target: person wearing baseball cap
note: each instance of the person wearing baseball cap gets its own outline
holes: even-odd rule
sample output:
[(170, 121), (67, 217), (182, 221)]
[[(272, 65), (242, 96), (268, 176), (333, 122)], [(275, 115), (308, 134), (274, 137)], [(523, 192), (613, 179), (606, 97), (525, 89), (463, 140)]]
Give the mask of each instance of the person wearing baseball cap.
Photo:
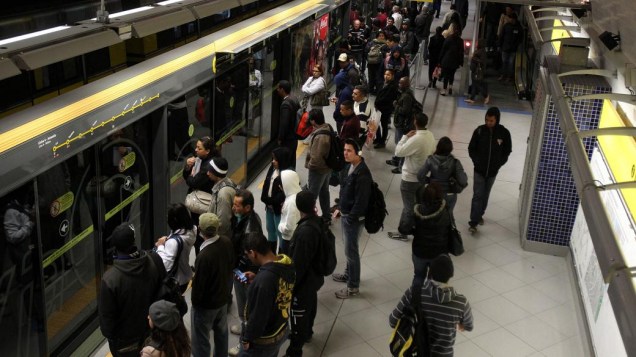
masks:
[(145, 346), (142, 350), (141, 356), (144, 357), (181, 356), (186, 357), (190, 356), (191, 350), (190, 341), (187, 330), (184, 325), (178, 308), (174, 303), (164, 300), (159, 300), (150, 306), (148, 318), (148, 323), (151, 329), (151, 335), (146, 339)]

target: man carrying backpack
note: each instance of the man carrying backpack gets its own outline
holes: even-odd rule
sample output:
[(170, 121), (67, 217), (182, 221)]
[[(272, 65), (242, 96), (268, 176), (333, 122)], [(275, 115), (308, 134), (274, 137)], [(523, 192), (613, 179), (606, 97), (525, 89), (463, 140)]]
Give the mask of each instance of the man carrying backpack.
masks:
[[(395, 132), (395, 136), (394, 137), (396, 146), (400, 141), (402, 136), (410, 131), (414, 128), (413, 121), (414, 113), (422, 111), (422, 106), (415, 98), (412, 90), (410, 87), (410, 81), (408, 77), (402, 77), (399, 81), (399, 87), (400, 95), (395, 104), (394, 120)], [(401, 173), (401, 169), (404, 159), (394, 155), (391, 159), (386, 161), (387, 165), (397, 166), (392, 171), (392, 173), (397, 174)]]
[(381, 50), (386, 43), (385, 32), (379, 31), (375, 39), (372, 40), (367, 46), (368, 81), (369, 85), (369, 90), (371, 94), (376, 95), (378, 90), (381, 88), (382, 81), (380, 72), (381, 70), (382, 63), (385, 57), (385, 53)]
[(301, 218), (291, 240), (290, 253), (296, 272), (296, 282), (293, 289), (291, 311), (291, 327), (290, 344), (286, 352), (286, 356), (302, 356), (302, 350), (304, 343), (311, 339), (313, 333), (312, 329), (317, 310), (317, 292), (324, 283), (324, 276), (317, 268), (317, 262), (320, 257), (321, 243), (320, 239), (323, 235), (323, 231), (328, 229), (316, 214), (315, 209), (315, 197), (311, 192), (301, 191), (296, 196), (296, 205), (301, 214)]
[(331, 136), (332, 128), (326, 123), (322, 109), (312, 109), (309, 113), (308, 117), (311, 124), (314, 128), (313, 136), (309, 146), (305, 161), (305, 166), (308, 170), (308, 177), (307, 181), (308, 191), (312, 193), (315, 197), (319, 197), (322, 217), (323, 221), (330, 224), (331, 220), (329, 202), (330, 204), (329, 181), (332, 171), (328, 165), (326, 159), (329, 155), (331, 143)]
[[(420, 302), (417, 311), (420, 321), (425, 321), (426, 325), (420, 327), (428, 328), (427, 341), (418, 340), (416, 335), (417, 347), (428, 345), (429, 351), (419, 351), (418, 355), (445, 356), (452, 356), (457, 331), (473, 331), (473, 318), (471, 308), (465, 296), (457, 293), (448, 283), (454, 272), (453, 264), (449, 255), (441, 255), (432, 260), (428, 278), (421, 287)], [(394, 328), (400, 319), (404, 317), (404, 313), (413, 300), (412, 292), (417, 286), (411, 286), (404, 294), (398, 304), (389, 317), (390, 326)], [(421, 328), (415, 330), (421, 331)]]

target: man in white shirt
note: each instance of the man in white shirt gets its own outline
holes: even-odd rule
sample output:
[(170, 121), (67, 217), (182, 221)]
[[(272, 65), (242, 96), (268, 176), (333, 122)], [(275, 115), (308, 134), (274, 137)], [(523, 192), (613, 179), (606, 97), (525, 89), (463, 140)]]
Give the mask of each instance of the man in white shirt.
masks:
[(391, 232), (388, 233), (391, 238), (400, 239), (406, 239), (408, 234), (411, 234), (413, 229), (413, 208), (415, 204), (416, 191), (420, 184), (417, 178), (418, 171), (422, 166), (428, 157), (434, 153), (436, 144), (433, 133), (426, 129), (428, 122), (428, 117), (423, 113), (416, 113), (414, 116), (414, 122), (415, 130), (412, 130), (403, 136), (396, 146), (395, 152), (395, 156), (400, 157), (404, 157), (404, 161), (401, 172), (401, 182), (400, 187), (403, 204), (403, 208), (398, 228), (399, 233)]
[(403, 21), (403, 17), (400, 11), (400, 7), (396, 5), (392, 7), (392, 13), (391, 17), (394, 19), (395, 25), (397, 29), (401, 29), (402, 21)]

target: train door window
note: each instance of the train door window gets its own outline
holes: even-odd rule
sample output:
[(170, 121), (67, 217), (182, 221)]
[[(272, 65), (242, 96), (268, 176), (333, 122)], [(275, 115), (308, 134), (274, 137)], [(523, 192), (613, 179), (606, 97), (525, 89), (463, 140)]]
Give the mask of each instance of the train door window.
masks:
[(248, 59), (249, 75), (249, 88), (247, 102), (247, 154), (248, 160), (252, 159), (258, 152), (262, 141), (269, 141), (271, 137), (270, 130), (267, 131), (267, 135), (263, 135), (265, 128), (261, 126), (263, 119), (262, 111), (263, 103), (262, 99), (263, 93), (263, 70), (262, 66), (263, 62), (262, 58), (264, 49), (255, 53)]
[(41, 342), (44, 338), (45, 330), (39, 269), (34, 269), (34, 262), (37, 255), (37, 225), (33, 184), (31, 182), (0, 198), (0, 211), (3, 224), (0, 237), (0, 329), (3, 334), (0, 346), (0, 356), (19, 356), (46, 355)]
[(48, 352), (53, 351), (73, 335), (76, 329), (92, 317), (97, 310), (97, 278), (96, 269), (99, 258), (95, 240), (98, 223), (96, 206), (98, 185), (104, 188), (108, 184), (106, 179), (101, 180), (96, 174), (94, 162), (95, 156), (95, 149), (89, 149), (48, 170), (37, 177), (40, 244), (42, 255), (42, 269), (44, 280), (44, 313), (46, 317)]
[(272, 128), (272, 108), (273, 100), (272, 96), (276, 94), (274, 90), (276, 84), (275, 79), (275, 75), (278, 68), (277, 56), (276, 55), (275, 46), (271, 45), (261, 51), (262, 55), (262, 59), (254, 61), (256, 64), (261, 63), (262, 87), (262, 104), (261, 108), (262, 114), (260, 121), (261, 132), (260, 133), (261, 140), (260, 145), (260, 149), (262, 149), (268, 145), (273, 139)]

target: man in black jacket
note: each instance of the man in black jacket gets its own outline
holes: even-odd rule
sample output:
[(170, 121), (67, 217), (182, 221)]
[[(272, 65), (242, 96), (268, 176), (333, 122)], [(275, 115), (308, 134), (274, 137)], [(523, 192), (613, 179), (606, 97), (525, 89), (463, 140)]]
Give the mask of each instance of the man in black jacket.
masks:
[(228, 237), (218, 235), (217, 231), (220, 224), (219, 218), (214, 213), (204, 213), (199, 218), (199, 229), (204, 241), (201, 246), (201, 250), (195, 261), (195, 272), (192, 282), (192, 300), (191, 319), (192, 353), (194, 357), (211, 356), (210, 335), (210, 330), (214, 331), (214, 356), (226, 356), (228, 351), (227, 305), (229, 301), (229, 290), (228, 280), (231, 276), (231, 271), (234, 265), (234, 253), (231, 242)]
[(517, 49), (522, 37), (522, 29), (517, 20), (517, 13), (512, 12), (509, 17), (510, 21), (503, 26), (501, 36), (499, 40), (499, 44), (501, 48), (502, 58), (502, 64), (501, 75), (498, 80), (504, 80), (512, 81), (514, 76), (514, 66)]
[(266, 239), (261, 233), (251, 233), (246, 237), (243, 249), (251, 263), (260, 267), (257, 275), (252, 272), (246, 272), (249, 286), (246, 305), (244, 311), (245, 327), (241, 336), (241, 356), (276, 357), (288, 334), (287, 326), (295, 281), (295, 274), (292, 260), (286, 255), (276, 255), (271, 251)]
[[(413, 119), (415, 112), (414, 107), (416, 99), (410, 86), (410, 81), (408, 77), (402, 77), (399, 81), (399, 96), (395, 103), (395, 113), (393, 121), (395, 129), (395, 134), (394, 136), (396, 146), (404, 135), (414, 128)], [(404, 159), (394, 155), (391, 159), (385, 162), (390, 165), (397, 167), (391, 171), (395, 174), (401, 173), (401, 169)]]
[(344, 143), (344, 159), (348, 163), (341, 172), (341, 181), (339, 209), (334, 212), (334, 216), (341, 216), (347, 262), (344, 273), (338, 273), (331, 275), (334, 281), (347, 283), (347, 287), (335, 292), (336, 298), (345, 299), (359, 294), (360, 276), (360, 270), (359, 237), (364, 226), (364, 216), (367, 210), (373, 186), (373, 180), (369, 169), (360, 154), (360, 148), (355, 140), (347, 139)]
[(149, 329), (147, 319), (150, 305), (154, 302), (161, 281), (160, 272), (149, 255), (145, 252), (138, 250), (135, 244), (134, 228), (131, 223), (125, 222), (113, 229), (110, 241), (116, 250), (116, 254), (113, 258), (113, 267), (106, 271), (102, 280), (98, 301), (98, 308), (101, 332), (108, 340), (110, 350), (113, 356), (118, 357), (139, 356)]
[(473, 194), (469, 224), (471, 233), (475, 233), (477, 224), (483, 225), (483, 216), (487, 207), (490, 192), (499, 170), (507, 161), (512, 149), (511, 136), (509, 131), (505, 127), (500, 124), (500, 110), (496, 107), (490, 107), (485, 114), (485, 124), (477, 127), (474, 131), (468, 147), (469, 155), (474, 165), (474, 173)]
[[(280, 146), (287, 147), (294, 158), (297, 150), (298, 141), (294, 129), (297, 113), (300, 108), (300, 105), (298, 99), (291, 95), (291, 85), (289, 81), (285, 80), (281, 80), (278, 84), (276, 90), (278, 94), (283, 100), (280, 107), (278, 134), (278, 145)], [(295, 159), (290, 161), (293, 169), (295, 170), (296, 161)]]
[(324, 225), (321, 218), (317, 216), (315, 207), (316, 199), (312, 192), (302, 191), (296, 195), (296, 205), (301, 214), (301, 218), (291, 240), (290, 253), (296, 272), (296, 281), (293, 291), (293, 297), (291, 309), (291, 331), (290, 344), (286, 352), (286, 356), (302, 356), (302, 349), (305, 342), (312, 338), (313, 333), (312, 329), (317, 310), (317, 292), (324, 283), (324, 277), (315, 269), (316, 263), (320, 257), (319, 253), (321, 248), (320, 238), (325, 230), (329, 228)]
[(388, 128), (393, 110), (393, 104), (399, 94), (397, 85), (394, 80), (394, 72), (391, 70), (384, 70), (384, 85), (378, 92), (376, 99), (374, 103), (375, 109), (381, 112), (380, 122), (381, 126), (381, 130), (376, 133), (376, 137), (374, 141), (374, 148), (384, 148), (386, 144), (386, 140), (388, 136)]

